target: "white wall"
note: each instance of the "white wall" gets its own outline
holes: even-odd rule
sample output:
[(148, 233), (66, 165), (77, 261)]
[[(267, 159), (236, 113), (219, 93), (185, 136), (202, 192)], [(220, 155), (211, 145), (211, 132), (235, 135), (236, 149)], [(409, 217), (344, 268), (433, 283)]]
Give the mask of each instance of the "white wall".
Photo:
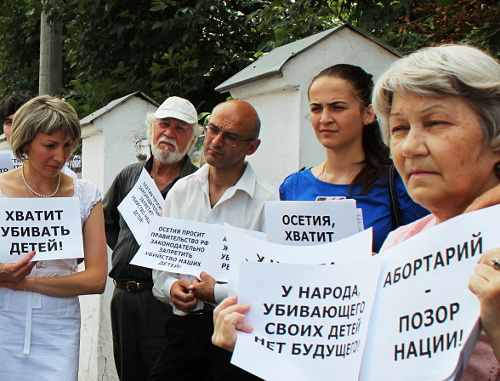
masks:
[(294, 172), (300, 164), (299, 152), (294, 148), (299, 145), (300, 137), (299, 131), (294, 127), (300, 117), (299, 112), (299, 91), (295, 88), (291, 88), (287, 90), (277, 91), (257, 96), (251, 97), (245, 99), (258, 110), (264, 109), (271, 105), (273, 112), (259, 113), (262, 125), (260, 135), (261, 143), (258, 150), (251, 156), (247, 158), (261, 178), (264, 178), (277, 189), (284, 179), (285, 175)]
[[(146, 114), (156, 110), (156, 106), (138, 97), (132, 97), (124, 103), (119, 105), (83, 127), (82, 160), (83, 158), (82, 178), (92, 181), (101, 191), (103, 196), (118, 172), (127, 165), (139, 161), (136, 156), (136, 140), (144, 139), (146, 135)], [(82, 318), (79, 381), (86, 381), (102, 380), (107, 381), (118, 381), (112, 350), (112, 340), (110, 310), (110, 301), (114, 287), (112, 280), (108, 278), (105, 292), (101, 295), (88, 295), (80, 297)], [(111, 262), (111, 250), (108, 249), (108, 268)]]
[(104, 159), (104, 146), (105, 148), (104, 134), (97, 130), (95, 134), (84, 139), (82, 145), (82, 178), (91, 181), (98, 187), (101, 192), (103, 192), (103, 185), (105, 164)]
[[(111, 348), (105, 343), (111, 339), (111, 331), (106, 317), (110, 314), (105, 310), (109, 308), (109, 297), (106, 293), (102, 295), (88, 295), (80, 296), (80, 302), (82, 314), (80, 357), (79, 380), (83, 381), (92, 380), (102, 380), (113, 381), (118, 380), (115, 369), (106, 364), (106, 358), (113, 359)], [(94, 134), (84, 138), (82, 146), (82, 178), (93, 182), (102, 192), (103, 186), (104, 164), (104, 136), (102, 132), (94, 129)], [(107, 340), (101, 340), (100, 336), (107, 337)], [(80, 271), (84, 269), (83, 263), (79, 269)], [(108, 282), (107, 289), (113, 287)], [(105, 375), (103, 379), (100, 374)]]

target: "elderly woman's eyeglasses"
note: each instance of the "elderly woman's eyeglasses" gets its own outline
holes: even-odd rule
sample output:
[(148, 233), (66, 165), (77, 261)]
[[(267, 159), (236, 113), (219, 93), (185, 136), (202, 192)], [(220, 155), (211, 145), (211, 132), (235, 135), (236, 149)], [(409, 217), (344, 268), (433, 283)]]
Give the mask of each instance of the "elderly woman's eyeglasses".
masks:
[(256, 138), (240, 139), (228, 132), (224, 132), (218, 127), (212, 123), (208, 123), (208, 124), (204, 126), (204, 134), (210, 138), (215, 139), (219, 134), (222, 136), (222, 140), (224, 144), (234, 147), (236, 147), (238, 143), (256, 140)]

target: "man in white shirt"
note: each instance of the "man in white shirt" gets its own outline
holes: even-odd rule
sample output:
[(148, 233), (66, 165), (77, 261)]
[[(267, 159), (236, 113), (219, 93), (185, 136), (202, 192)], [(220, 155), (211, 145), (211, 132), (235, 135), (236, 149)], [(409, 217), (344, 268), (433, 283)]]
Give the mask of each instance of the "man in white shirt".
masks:
[[(246, 156), (251, 155), (256, 151), (260, 143), (258, 138), (260, 123), (256, 110), (247, 102), (239, 100), (232, 100), (220, 104), (214, 108), (209, 122), (205, 127), (204, 156), (207, 164), (191, 175), (179, 180), (169, 193), (165, 201), (164, 216), (174, 218), (220, 224), (226, 222), (234, 226), (261, 231), (265, 230), (264, 215), (264, 205), (267, 200), (274, 200), (278, 198), (275, 190), (269, 185), (259, 180), (252, 168), (245, 160)], [(212, 312), (214, 306), (227, 296), (227, 285), (218, 283), (210, 274), (202, 272), (199, 279), (191, 276), (154, 270), (153, 275), (154, 285), (153, 294), (163, 302), (173, 304), (175, 314), (166, 322), (167, 343), (151, 375), (149, 380), (185, 380), (189, 378), (227, 380), (236, 380), (253, 379), (253, 376), (230, 364), (230, 353), (212, 345), (211, 340), (213, 329)]]

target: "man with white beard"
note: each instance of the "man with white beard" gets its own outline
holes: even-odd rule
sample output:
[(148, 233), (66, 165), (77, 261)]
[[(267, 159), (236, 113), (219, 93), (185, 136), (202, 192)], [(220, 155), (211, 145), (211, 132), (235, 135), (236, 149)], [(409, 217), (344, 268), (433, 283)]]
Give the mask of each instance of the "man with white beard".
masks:
[(169, 97), (154, 113), (148, 114), (146, 122), (152, 155), (145, 163), (130, 164), (119, 173), (106, 193), (103, 202), (107, 244), (113, 250), (111, 270), (109, 276), (114, 279), (115, 287), (111, 303), (111, 315), (114, 357), (118, 375), (121, 381), (136, 381), (147, 380), (149, 373), (161, 352), (165, 341), (164, 324), (167, 318), (172, 315), (172, 307), (156, 299), (151, 292), (153, 285), (150, 269), (128, 264), (140, 247), (117, 208), (136, 183), (143, 168), (150, 174), (164, 198), (178, 179), (196, 171), (197, 167), (192, 164), (187, 154), (194, 144), (198, 135), (197, 114), (196, 109), (188, 100), (177, 97)]

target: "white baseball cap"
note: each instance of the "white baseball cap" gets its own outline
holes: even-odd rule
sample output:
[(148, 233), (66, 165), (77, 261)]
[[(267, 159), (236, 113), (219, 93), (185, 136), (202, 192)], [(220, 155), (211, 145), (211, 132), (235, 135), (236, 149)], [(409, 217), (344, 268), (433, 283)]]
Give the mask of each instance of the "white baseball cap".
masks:
[(197, 112), (195, 108), (192, 103), (185, 99), (175, 96), (166, 99), (155, 112), (155, 117), (159, 119), (170, 118), (174, 118), (185, 122), (191, 124), (197, 123)]

